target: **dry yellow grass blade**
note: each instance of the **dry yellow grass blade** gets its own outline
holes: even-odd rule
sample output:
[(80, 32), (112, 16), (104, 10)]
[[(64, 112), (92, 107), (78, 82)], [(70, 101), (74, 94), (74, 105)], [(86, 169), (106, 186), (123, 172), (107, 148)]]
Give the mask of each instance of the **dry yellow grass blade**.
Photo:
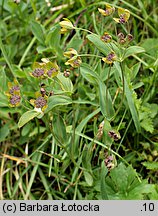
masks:
[(17, 164), (24, 163), (25, 164), (26, 163), (22, 158), (11, 156), (6, 154), (2, 154), (3, 156), (4, 157), (17, 162)]

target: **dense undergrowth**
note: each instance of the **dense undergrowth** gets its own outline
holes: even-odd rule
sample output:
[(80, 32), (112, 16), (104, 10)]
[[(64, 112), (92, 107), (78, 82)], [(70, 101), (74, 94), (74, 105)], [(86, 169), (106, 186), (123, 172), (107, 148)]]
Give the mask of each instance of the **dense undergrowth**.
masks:
[(55, 1), (24, 0), (18, 1), (6, 1), (0, 0), (0, 48), (1, 52), (0, 61), (0, 157), (0, 199), (121, 199), (158, 199), (158, 189), (157, 185), (158, 175), (158, 164), (157, 160), (158, 152), (158, 96), (157, 92), (158, 82), (158, 31), (158, 8), (156, 1), (150, 0), (125, 1), (73, 0)]

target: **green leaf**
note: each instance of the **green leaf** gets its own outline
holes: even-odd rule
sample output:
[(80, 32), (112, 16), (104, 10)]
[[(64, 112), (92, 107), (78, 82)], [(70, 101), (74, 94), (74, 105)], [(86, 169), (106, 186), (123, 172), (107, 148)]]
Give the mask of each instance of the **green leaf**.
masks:
[(85, 125), (87, 124), (90, 119), (91, 119), (100, 112), (100, 108), (97, 109), (85, 117), (80, 123), (77, 127), (76, 130), (77, 132), (81, 133)]
[(137, 63), (131, 68), (132, 70), (132, 79), (134, 79), (137, 75), (139, 71), (141, 64), (139, 61), (138, 63)]
[(59, 82), (63, 91), (66, 92), (70, 92), (72, 95), (73, 91), (73, 85), (71, 80), (67, 77), (67, 78), (62, 75), (64, 74), (60, 73), (57, 75), (57, 77), (59, 80)]
[(137, 177), (136, 174), (135, 170), (130, 166), (127, 167), (122, 163), (121, 162), (118, 166), (111, 170), (110, 175), (106, 178), (105, 182), (107, 190), (106, 189), (109, 199), (118, 200), (139, 200), (144, 198), (144, 194), (148, 194), (152, 193), (153, 189), (153, 185), (148, 184), (146, 179), (140, 182)]
[(87, 39), (93, 43), (98, 49), (98, 50), (104, 54), (105, 55), (107, 55), (110, 51), (111, 53), (111, 48), (105, 43), (101, 40), (99, 36), (95, 34), (89, 34), (88, 36), (87, 34)]
[(57, 25), (52, 28), (51, 29), (46, 38), (46, 45), (48, 45), (52, 48), (57, 48), (59, 46), (61, 37), (60, 31), (60, 27), (61, 26)]
[(36, 136), (34, 135), (45, 133), (43, 132), (47, 129), (44, 127), (40, 127), (42, 126), (38, 127), (34, 127), (33, 131), (32, 129), (28, 136), (29, 137)]
[(7, 97), (4, 95), (5, 94), (0, 92), (0, 107), (8, 107), (9, 106)]
[(54, 115), (53, 117), (52, 124), (53, 131), (56, 138), (63, 144), (67, 141), (66, 125), (65, 125), (64, 121), (61, 116), (57, 115)]
[(31, 130), (32, 130), (32, 126), (34, 126), (30, 123), (27, 124), (22, 128), (21, 135), (24, 136), (28, 135)]
[[(81, 133), (83, 129), (90, 119), (91, 119), (100, 112), (100, 108), (97, 109), (88, 115), (84, 117), (82, 121), (80, 122), (76, 128), (76, 132)], [(74, 151), (75, 153), (77, 148), (78, 150), (79, 142), (79, 137), (77, 134), (75, 137), (75, 143), (73, 143), (73, 148), (75, 149)]]
[(108, 119), (111, 119), (114, 115), (114, 109), (112, 103), (111, 94), (110, 96), (109, 90), (108, 92), (104, 83), (100, 81), (98, 81), (99, 89), (99, 100), (101, 111), (104, 117)]
[(117, 55), (119, 56), (120, 55), (120, 51), (117, 46), (113, 43), (105, 43), (101, 40), (99, 36), (95, 34), (89, 34), (88, 36), (87, 34), (87, 39), (93, 43), (98, 50), (106, 56), (108, 54), (113, 50), (116, 54)]
[[(129, 87), (125, 77), (124, 77), (125, 93), (127, 100), (130, 111), (135, 125), (137, 132), (140, 133), (141, 129), (138, 115), (134, 102), (132, 97), (132, 93)], [(118, 73), (119, 73), (119, 76), (122, 77), (121, 73), (121, 69), (120, 66), (118, 62), (114, 62), (114, 64)]]
[[(114, 114), (114, 109), (112, 104), (112, 100), (110, 95), (108, 91), (106, 91), (106, 87), (104, 83), (101, 80), (98, 74), (93, 71), (90, 66), (86, 64), (82, 64), (80, 68), (80, 71), (82, 75), (86, 80), (94, 85), (98, 85), (99, 89), (99, 100), (101, 111), (104, 117), (109, 118), (111, 118)], [(106, 98), (106, 94), (107, 92), (107, 96)], [(106, 100), (107, 98), (107, 102)]]
[(60, 46), (60, 42), (61, 38), (60, 29), (61, 29), (59, 25), (57, 25), (52, 28), (51, 29), (47, 36), (46, 37), (46, 42), (45, 40), (46, 45), (47, 45), (52, 49), (53, 49), (54, 52), (55, 50), (56, 55), (60, 56), (61, 57), (62, 57), (63, 51)]
[(48, 47), (42, 46), (44, 45), (39, 45), (39, 47), (38, 45), (36, 49), (39, 54), (41, 54), (45, 52), (47, 53), (52, 52), (52, 49)]
[(76, 51), (80, 51), (79, 50), (83, 43), (83, 41), (76, 33), (75, 37), (74, 35), (68, 44), (67, 46), (67, 50), (68, 48), (72, 48), (73, 47)]
[(153, 133), (154, 129), (153, 120), (152, 121), (151, 117), (146, 117), (146, 118), (142, 120), (140, 124), (142, 128), (143, 128), (147, 131), (151, 133)]
[(90, 147), (91, 146), (85, 146), (85, 147), (82, 152), (82, 164), (83, 168), (84, 168), (89, 171), (91, 172), (92, 171), (91, 164), (92, 150)]
[(46, 114), (48, 112), (57, 106), (64, 106), (72, 103), (72, 99), (70, 97), (63, 95), (54, 95), (50, 97), (49, 96), (48, 102), (48, 106), (46, 110), (45, 111)]
[(26, 78), (26, 76), (24, 72), (16, 65), (12, 65), (13, 70), (15, 77), (22, 78)]
[(131, 113), (136, 129), (139, 134), (141, 130), (138, 114), (132, 97), (132, 93), (130, 89), (129, 88), (128, 84), (127, 83), (125, 79), (125, 92), (129, 107)]
[(81, 75), (89, 82), (93, 84), (93, 85), (97, 85), (97, 79), (99, 79), (99, 78), (98, 74), (94, 72), (88, 64), (82, 64), (80, 68)]
[(133, 84), (133, 89), (137, 89), (143, 86), (145, 84), (143, 82), (140, 82), (136, 83), (134, 86)]
[(33, 21), (32, 20), (31, 25), (32, 32), (37, 39), (41, 44), (45, 44), (45, 40), (44, 29), (42, 25), (35, 21)]
[(93, 179), (92, 175), (88, 172), (84, 170), (83, 172), (85, 179), (85, 180), (88, 185), (88, 186), (92, 186), (93, 184)]
[(150, 56), (157, 58), (158, 43), (158, 38), (148, 38), (145, 40), (143, 40), (143, 43), (141, 45)]
[(122, 61), (126, 58), (132, 55), (140, 53), (145, 52), (145, 49), (139, 46), (131, 46), (127, 48), (123, 57)]
[(18, 127), (20, 128), (26, 124), (28, 122), (34, 118), (40, 115), (41, 113), (38, 112), (34, 110), (30, 110), (32, 111), (28, 111), (23, 114), (20, 118), (18, 123)]
[[(4, 96), (4, 92), (8, 90), (7, 79), (6, 71), (5, 70), (5, 66), (1, 67), (3, 66), (0, 66), (0, 72), (1, 70), (0, 77), (0, 81), (1, 85), (0, 90), (2, 91), (2, 95)], [(2, 101), (2, 97), (0, 95), (0, 97)], [(1, 95), (1, 91), (0, 93)]]
[(0, 128), (0, 142), (4, 141), (5, 139), (9, 134), (9, 128), (7, 124), (6, 124)]
[(152, 170), (158, 170), (158, 162), (154, 162), (156, 161), (152, 162), (144, 162), (142, 163), (147, 169)]

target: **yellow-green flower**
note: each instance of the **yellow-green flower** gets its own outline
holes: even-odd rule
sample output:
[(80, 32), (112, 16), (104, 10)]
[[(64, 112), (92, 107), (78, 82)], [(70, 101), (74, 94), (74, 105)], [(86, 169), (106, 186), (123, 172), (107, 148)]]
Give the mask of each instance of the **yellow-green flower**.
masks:
[(63, 34), (67, 32), (69, 30), (73, 29), (74, 27), (70, 20), (66, 18), (65, 17), (63, 22), (62, 20), (59, 24), (61, 27), (61, 33)]
[(68, 58), (71, 58), (78, 55), (77, 51), (75, 49), (71, 48), (68, 49), (69, 51), (64, 52), (64, 56)]
[(123, 24), (127, 22), (128, 22), (130, 15), (130, 11), (126, 9), (122, 8), (118, 8), (118, 12), (119, 18), (112, 18), (118, 23), (119, 23)]
[(37, 62), (36, 61), (33, 65), (33, 71), (31, 75), (38, 78), (54, 77), (60, 72), (58, 71), (60, 71), (58, 66), (56, 62), (51, 62), (48, 60), (46, 61), (41, 63)]
[(72, 48), (69, 48), (69, 51), (65, 52), (64, 51), (64, 56), (70, 59), (64, 64), (66, 65), (70, 65), (75, 68), (79, 67), (82, 62), (82, 61), (76, 50)]
[(46, 74), (48, 77), (52, 77), (52, 78), (56, 76), (58, 75), (56, 74), (58, 74), (60, 70), (59, 67), (56, 62), (48, 62), (46, 63), (45, 64)]
[(9, 96), (12, 95), (16, 95), (14, 94), (19, 95), (20, 93), (20, 88), (18, 83), (16, 79), (15, 78), (13, 84), (12, 82), (8, 82), (8, 86), (9, 92), (8, 92), (5, 94)]
[(34, 107), (36, 111), (37, 109), (40, 113), (40, 111), (43, 112), (47, 107), (47, 96), (46, 95), (42, 96), (38, 91), (36, 94), (35, 92), (36, 99), (31, 99), (30, 102)]
[(9, 104), (10, 107), (15, 107), (19, 105), (21, 100), (20, 92), (20, 88), (18, 83), (17, 80), (13, 80), (15, 81), (13, 83), (9, 82), (8, 83), (8, 90), (9, 88), (8, 92), (6, 92), (4, 93), (8, 96)]
[(9, 99), (9, 106), (11, 107), (15, 107), (19, 105), (21, 100), (21, 96), (19, 95), (11, 95)]
[(46, 72), (44, 67), (45, 65), (45, 63), (34, 62), (33, 66), (33, 70), (31, 74), (33, 77), (40, 78), (44, 78), (44, 76), (45, 72)]
[(112, 14), (115, 10), (116, 9), (108, 4), (106, 4), (106, 9), (104, 10), (100, 8), (98, 8), (98, 11), (104, 16), (108, 16)]
[(101, 35), (101, 40), (106, 43), (107, 43), (111, 42), (112, 38), (111, 34), (110, 36), (106, 31), (103, 35), (102, 37)]
[(69, 59), (65, 64), (66, 65), (70, 65), (75, 68), (79, 67), (82, 62), (81, 58), (78, 56), (79, 57), (74, 57)]
[(116, 59), (116, 56), (114, 52), (110, 52), (112, 53), (109, 53), (106, 57), (102, 58), (103, 61), (108, 64), (112, 64)]

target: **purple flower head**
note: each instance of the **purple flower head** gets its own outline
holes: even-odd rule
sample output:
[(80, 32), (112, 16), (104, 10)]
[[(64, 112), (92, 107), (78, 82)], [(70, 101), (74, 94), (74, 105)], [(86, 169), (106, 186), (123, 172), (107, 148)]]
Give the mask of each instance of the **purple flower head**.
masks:
[(50, 78), (52, 76), (53, 72), (57, 72), (57, 69), (55, 68), (51, 68), (51, 69), (47, 71), (47, 74)]
[(12, 106), (16, 106), (20, 101), (21, 99), (20, 95), (12, 95), (10, 98), (10, 103)]
[(107, 55), (107, 60), (109, 61), (113, 61), (113, 59), (115, 56), (115, 54), (113, 53), (111, 53)]
[(40, 77), (44, 75), (44, 69), (40, 68), (36, 68), (32, 73), (33, 76), (36, 77)]
[(12, 96), (15, 92), (19, 92), (20, 91), (20, 87), (18, 86), (12, 86), (9, 91), (9, 92)]
[(43, 108), (47, 103), (46, 99), (43, 97), (41, 96), (37, 98), (34, 102), (36, 108)]

